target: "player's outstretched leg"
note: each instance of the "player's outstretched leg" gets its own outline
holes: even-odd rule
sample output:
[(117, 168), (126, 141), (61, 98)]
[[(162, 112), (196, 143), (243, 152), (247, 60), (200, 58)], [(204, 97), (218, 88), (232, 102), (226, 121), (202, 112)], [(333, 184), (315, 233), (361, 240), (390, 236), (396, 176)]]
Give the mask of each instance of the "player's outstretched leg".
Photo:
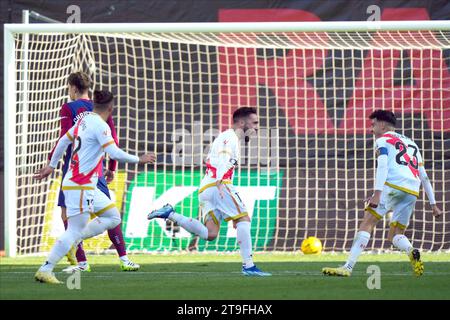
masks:
[(82, 231), (90, 217), (86, 214), (80, 214), (69, 218), (68, 228), (58, 240), (57, 240), (52, 248), (50, 253), (47, 259), (43, 265), (39, 268), (35, 275), (35, 278), (37, 281), (51, 284), (57, 284), (61, 283), (55, 276), (53, 272), (54, 268), (57, 264), (67, 253), (72, 246), (80, 241), (82, 236)]
[(128, 258), (125, 247), (125, 243), (123, 239), (123, 235), (121, 227), (123, 225), (119, 224), (119, 225), (112, 229), (108, 230), (108, 234), (109, 238), (113, 244), (119, 256), (120, 262), (120, 266), (122, 271), (135, 271), (139, 270), (140, 266), (139, 264), (135, 263)]
[[(77, 259), (76, 255), (77, 251), (77, 247), (73, 245), (66, 255), (68, 261), (71, 266), (76, 266), (77, 264)], [(64, 229), (67, 230), (68, 224), (66, 216), (66, 212), (65, 207), (62, 207), (62, 218), (64, 226)]]
[(158, 209), (154, 210), (148, 214), (147, 219), (150, 220), (157, 218), (168, 219), (171, 214), (175, 212), (173, 208), (170, 204), (167, 204), (162, 207)]
[(254, 263), (252, 257), (252, 246), (250, 228), (251, 224), (250, 221), (240, 221), (236, 223), (237, 235), (237, 240), (239, 244), (240, 248), (240, 254), (243, 261), (242, 270), (242, 274), (249, 276), (271, 276), (271, 274), (266, 272), (261, 271)]
[(412, 266), (413, 272), (416, 276), (421, 276), (424, 272), (424, 267), (423, 263), (421, 259), (420, 251), (418, 249), (414, 249), (408, 238), (402, 234), (397, 234), (392, 238), (392, 243), (395, 247), (404, 252), (408, 255)]
[(82, 240), (87, 239), (101, 234), (105, 231), (114, 228), (121, 223), (120, 215), (116, 207), (112, 207), (104, 212), (99, 216), (89, 222), (86, 227), (82, 231)]
[[(90, 272), (91, 270), (86, 257), (83, 247), (83, 243), (81, 242), (77, 245), (73, 245), (70, 249), (66, 255), (68, 261), (70, 266), (61, 271), (68, 273), (72, 273), (76, 271), (85, 271)], [(65, 230), (67, 230), (68, 225), (67, 220), (67, 211), (65, 207), (61, 207), (62, 211), (62, 218)]]
[(186, 217), (182, 215), (175, 212), (173, 208), (170, 204), (166, 204), (166, 205), (159, 209), (155, 210), (148, 214), (147, 218), (150, 220), (157, 218), (168, 219), (175, 222), (189, 232), (198, 235), (201, 239), (208, 240), (208, 228), (199, 221), (195, 219)]
[[(60, 206), (61, 210), (61, 218), (63, 222), (64, 228), (64, 230), (67, 230), (68, 226), (67, 217), (67, 209), (65, 206), (65, 198), (63, 193), (62, 190), (60, 190), (58, 202), (58, 206)], [(77, 247), (73, 245), (66, 255), (67, 259), (67, 260), (71, 266), (76, 266), (77, 264), (77, 259), (76, 257)]]
[[(81, 232), (81, 239), (87, 239), (93, 237), (102, 233), (107, 230), (114, 228), (118, 225), (120, 225), (121, 219), (117, 209), (115, 207), (106, 211), (100, 216), (96, 218), (87, 224), (85, 228)], [(62, 270), (64, 271), (62, 272), (71, 273), (78, 271), (84, 272), (90, 272), (91, 270), (89, 264), (85, 261), (79, 261), (78, 265), (69, 267)]]
[(421, 258), (420, 251), (417, 249), (413, 249), (409, 254), (410, 261), (413, 269), (413, 271), (416, 276), (420, 276), (423, 275), (424, 271), (424, 266), (422, 260), (421, 262)]
[(333, 276), (340, 276), (347, 277), (351, 276), (352, 271), (355, 264), (356, 264), (357, 260), (360, 255), (364, 250), (368, 243), (370, 238), (370, 233), (365, 231), (359, 231), (352, 245), (347, 261), (343, 266), (335, 268), (326, 267), (322, 269), (322, 273), (326, 275)]

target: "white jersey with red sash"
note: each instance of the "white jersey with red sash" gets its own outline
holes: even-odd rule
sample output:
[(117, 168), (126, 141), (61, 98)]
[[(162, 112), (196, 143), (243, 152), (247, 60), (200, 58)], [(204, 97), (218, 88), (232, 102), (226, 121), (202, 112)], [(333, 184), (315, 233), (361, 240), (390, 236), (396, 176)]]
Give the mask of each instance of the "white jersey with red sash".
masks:
[(240, 154), (238, 137), (232, 128), (221, 133), (212, 143), (206, 162), (206, 170), (205, 175), (201, 183), (200, 188), (201, 191), (215, 184), (217, 180), (222, 180), (225, 184), (230, 184), (233, 179), (234, 171), (235, 167), (239, 161)]
[(401, 190), (412, 195), (418, 196), (421, 183), (419, 176), (419, 166), (423, 166), (423, 160), (417, 144), (409, 138), (398, 133), (392, 131), (386, 133), (381, 137), (376, 140), (376, 145), (377, 153), (382, 154), (386, 154), (388, 158), (388, 172), (385, 184), (395, 189)]
[(75, 126), (70, 129), (66, 134), (72, 142), (72, 155), (70, 162), (69, 170), (64, 179), (62, 186), (62, 190), (93, 190), (97, 184), (98, 176), (101, 175), (102, 166), (102, 162), (104, 154), (104, 148), (109, 145), (115, 143), (108, 125), (98, 114), (90, 112), (78, 121)]
[[(237, 190), (232, 184), (235, 168), (238, 163), (240, 154), (238, 137), (232, 128), (221, 133), (213, 142), (207, 158), (206, 164), (207, 168), (199, 189), (199, 201), (204, 221), (213, 220), (215, 224), (220, 225), (222, 220), (229, 221), (238, 219), (248, 215), (247, 209), (240, 196)], [(216, 185), (217, 181), (222, 181), (222, 195)]]

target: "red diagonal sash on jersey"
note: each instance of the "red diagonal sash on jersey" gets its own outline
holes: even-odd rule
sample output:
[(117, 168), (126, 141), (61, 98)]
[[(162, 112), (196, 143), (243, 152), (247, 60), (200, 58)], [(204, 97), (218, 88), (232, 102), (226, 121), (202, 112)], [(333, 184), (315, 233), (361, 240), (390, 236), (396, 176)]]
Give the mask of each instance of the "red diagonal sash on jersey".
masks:
[(74, 130), (74, 141), (72, 145), (72, 157), (70, 165), (70, 169), (71, 169), (73, 174), (70, 180), (80, 185), (83, 185), (91, 183), (91, 177), (97, 172), (98, 175), (101, 175), (102, 163), (103, 157), (101, 157), (99, 161), (95, 167), (89, 173), (85, 174), (79, 172), (79, 161), (78, 150), (74, 150), (75, 146), (78, 136), (78, 132), (79, 126), (82, 120), (80, 119), (77, 124)]
[[(210, 161), (208, 160), (206, 163), (206, 168), (207, 166), (206, 173), (207, 175), (209, 170), (210, 171), (212, 176), (211, 177), (213, 178), (217, 178), (217, 168), (211, 165)], [(234, 168), (235, 167), (231, 168), (223, 175), (222, 180), (228, 180), (232, 178)]]
[[(400, 142), (399, 147), (400, 152), (404, 150), (403, 148), (407, 148), (404, 142), (399, 138), (391, 134), (384, 134), (383, 137), (385, 137), (389, 138), (386, 142), (394, 146), (395, 147), (398, 142)], [(406, 151), (403, 155), (403, 156), (407, 163), (407, 165), (410, 170), (415, 178), (417, 178), (419, 174), (419, 171), (411, 165), (412, 160), (410, 156), (409, 156)], [(414, 161), (418, 161), (415, 158)]]
[(207, 166), (206, 173), (207, 175), (209, 171), (210, 173), (211, 171), (211, 177), (213, 178), (217, 178), (217, 169), (211, 165), (210, 161), (208, 160), (206, 163), (206, 168)]

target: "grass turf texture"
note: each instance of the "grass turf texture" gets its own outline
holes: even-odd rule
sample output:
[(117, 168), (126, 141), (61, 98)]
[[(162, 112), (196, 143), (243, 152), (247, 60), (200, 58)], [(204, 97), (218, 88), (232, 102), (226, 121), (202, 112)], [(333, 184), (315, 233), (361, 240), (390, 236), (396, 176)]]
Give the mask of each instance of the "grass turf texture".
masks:
[[(419, 278), (414, 277), (408, 258), (403, 254), (366, 254), (362, 255), (351, 277), (347, 278), (325, 276), (321, 274), (322, 267), (335, 267), (345, 262), (346, 254), (325, 254), (317, 255), (257, 253), (254, 260), (262, 270), (273, 273), (273, 277), (246, 277), (240, 274), (240, 257), (236, 254), (212, 254), (130, 255), (131, 259), (142, 266), (138, 272), (120, 272), (118, 257), (113, 255), (92, 255), (88, 257), (92, 269), (91, 273), (82, 273), (80, 290), (69, 290), (65, 282), (69, 276), (60, 271), (68, 265), (64, 259), (55, 269), (57, 278), (65, 283), (58, 285), (51, 285), (39, 283), (34, 280), (34, 274), (45, 257), (0, 258), (0, 299), (118, 299), (213, 300), (272, 299), (276, 300), (323, 299), (450, 299), (450, 253), (433, 254), (421, 254), (425, 265), (425, 274)], [(368, 276), (366, 272), (368, 265), (377, 265), (381, 270), (381, 289), (368, 290), (367, 285)]]

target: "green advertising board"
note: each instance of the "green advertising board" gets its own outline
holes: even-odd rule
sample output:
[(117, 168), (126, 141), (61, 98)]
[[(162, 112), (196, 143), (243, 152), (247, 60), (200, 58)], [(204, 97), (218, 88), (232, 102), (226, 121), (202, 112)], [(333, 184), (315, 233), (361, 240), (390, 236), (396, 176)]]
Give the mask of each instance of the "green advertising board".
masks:
[[(198, 197), (198, 187), (204, 174), (198, 170), (192, 171), (180, 171), (175, 172), (161, 171), (139, 174), (129, 187), (123, 220), (123, 228), (128, 250), (151, 251), (164, 251), (187, 250), (195, 237), (169, 220), (157, 219), (148, 221), (146, 217), (150, 211), (169, 203), (173, 205), (177, 213), (201, 220)], [(261, 172), (254, 170), (236, 172), (234, 183), (251, 217), (251, 232), (254, 250), (262, 250), (271, 242), (274, 236), (277, 216), (278, 200), (281, 184), (282, 172)], [(213, 241), (199, 240), (196, 247), (199, 251), (211, 250), (218, 251), (233, 251), (239, 249), (236, 240), (236, 232), (232, 223), (223, 221), (220, 230), (219, 236)]]

